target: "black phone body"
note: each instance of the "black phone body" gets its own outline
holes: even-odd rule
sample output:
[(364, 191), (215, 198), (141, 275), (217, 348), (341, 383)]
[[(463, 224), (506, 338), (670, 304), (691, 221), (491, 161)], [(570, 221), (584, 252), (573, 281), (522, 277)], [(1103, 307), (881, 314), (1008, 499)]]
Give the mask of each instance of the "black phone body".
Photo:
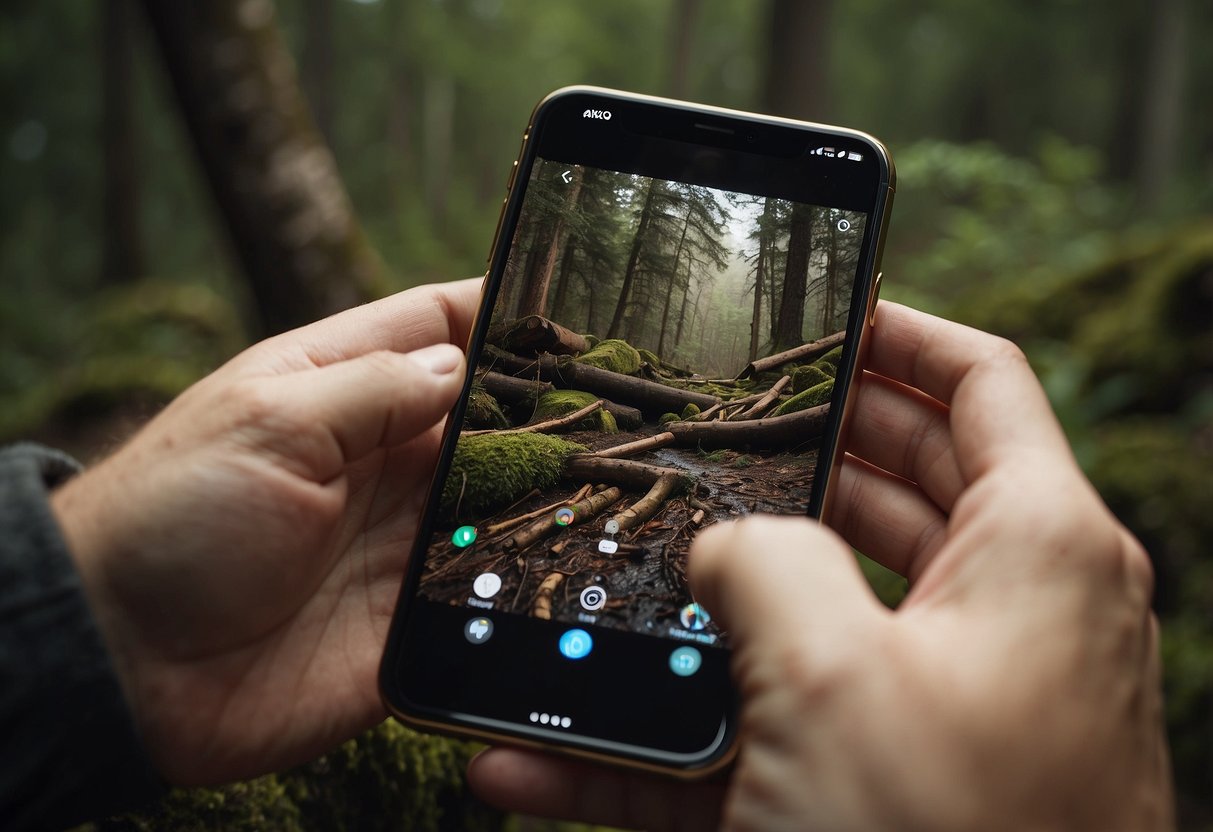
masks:
[(685, 554), (697, 528), (755, 511), (822, 516), (836, 467), (849, 390), (861, 364), (879, 283), (879, 263), (893, 193), (894, 169), (882, 144), (863, 133), (587, 87), (557, 90), (535, 109), (509, 180), (478, 317), (468, 346), (469, 370), (463, 396), (453, 410), (381, 667), (381, 694), (392, 713), (412, 726), (496, 742), (533, 745), (688, 777), (718, 769), (732, 755), (736, 702), (728, 671), (728, 635), (693, 598), (685, 580)]

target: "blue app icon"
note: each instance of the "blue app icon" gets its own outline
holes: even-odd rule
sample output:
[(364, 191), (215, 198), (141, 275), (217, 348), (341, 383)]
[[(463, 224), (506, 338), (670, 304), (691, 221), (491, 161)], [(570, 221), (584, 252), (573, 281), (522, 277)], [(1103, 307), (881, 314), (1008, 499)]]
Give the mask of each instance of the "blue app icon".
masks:
[(671, 670), (677, 675), (687, 677), (696, 673), (702, 663), (702, 655), (695, 647), (684, 646), (676, 649), (670, 654), (669, 665)]
[(583, 629), (571, 629), (563, 634), (559, 641), (560, 652), (566, 657), (574, 660), (583, 658), (591, 652), (593, 644), (590, 634)]

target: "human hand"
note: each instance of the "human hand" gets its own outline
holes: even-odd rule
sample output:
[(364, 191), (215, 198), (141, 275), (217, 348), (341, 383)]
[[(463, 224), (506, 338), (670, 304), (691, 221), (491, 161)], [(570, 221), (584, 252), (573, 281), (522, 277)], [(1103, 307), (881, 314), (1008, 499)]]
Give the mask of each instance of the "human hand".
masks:
[[(802, 519), (753, 518), (708, 529), (697, 540), (688, 565), (695, 593), (731, 630), (734, 676), (742, 695), (740, 755), (726, 784), (674, 784), (510, 749), (493, 749), (474, 760), (470, 773), (474, 787), (491, 802), (523, 811), (653, 828), (787, 830), (1162, 829), (1173, 825), (1168, 759), (1163, 732), (1156, 623), (1149, 609), (1153, 578), (1145, 551), (1111, 515), (1081, 473), (1022, 353), (1006, 341), (896, 305), (881, 303), (867, 372), (862, 379), (831, 524), (847, 539)], [(847, 543), (911, 579), (911, 590), (898, 610), (889, 612), (874, 598), (857, 567)]]
[(162, 776), (177, 784), (206, 784), (253, 776), (308, 759), (384, 718), (377, 690), (377, 667), (436, 457), (443, 419), (463, 385), (462, 349), (479, 298), (479, 280), (410, 290), (255, 345), (182, 394), (117, 453), (57, 490), (51, 499), (145, 744)]

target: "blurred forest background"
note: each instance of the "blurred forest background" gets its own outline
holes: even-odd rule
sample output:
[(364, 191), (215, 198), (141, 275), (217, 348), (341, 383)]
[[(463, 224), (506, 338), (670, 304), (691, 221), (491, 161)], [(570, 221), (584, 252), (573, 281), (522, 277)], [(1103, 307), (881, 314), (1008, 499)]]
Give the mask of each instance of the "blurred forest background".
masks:
[[(687, 0), (569, 3), (552, 0), (223, 0), (195, 5), (153, 0), (9, 0), (0, 11), (0, 439), (36, 438), (95, 460), (175, 393), (258, 337), (401, 287), (482, 273), (508, 170), (532, 105), (553, 87), (591, 83), (857, 127), (887, 141), (900, 171), (883, 295), (1011, 336), (1025, 348), (1046, 385), (1083, 465), (1117, 514), (1148, 544), (1157, 568), (1169, 726), (1183, 829), (1213, 829), (1213, 136), (1213, 5), (1195, 0), (921, 0)], [(564, 827), (497, 815), (469, 801), (459, 778), (468, 747), (410, 734), (390, 724), (302, 769), (215, 791), (176, 792), (152, 814), (106, 821), (102, 828), (539, 829)], [(900, 583), (872, 569), (873, 582), (893, 601)]]

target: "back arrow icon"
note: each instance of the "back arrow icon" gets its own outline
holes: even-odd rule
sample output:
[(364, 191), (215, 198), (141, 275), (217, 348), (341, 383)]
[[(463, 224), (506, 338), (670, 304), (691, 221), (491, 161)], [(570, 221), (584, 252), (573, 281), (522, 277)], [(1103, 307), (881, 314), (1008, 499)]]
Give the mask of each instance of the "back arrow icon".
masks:
[(567, 184), (572, 180), (572, 174), (570, 170), (565, 170), (561, 175), (562, 180)]

